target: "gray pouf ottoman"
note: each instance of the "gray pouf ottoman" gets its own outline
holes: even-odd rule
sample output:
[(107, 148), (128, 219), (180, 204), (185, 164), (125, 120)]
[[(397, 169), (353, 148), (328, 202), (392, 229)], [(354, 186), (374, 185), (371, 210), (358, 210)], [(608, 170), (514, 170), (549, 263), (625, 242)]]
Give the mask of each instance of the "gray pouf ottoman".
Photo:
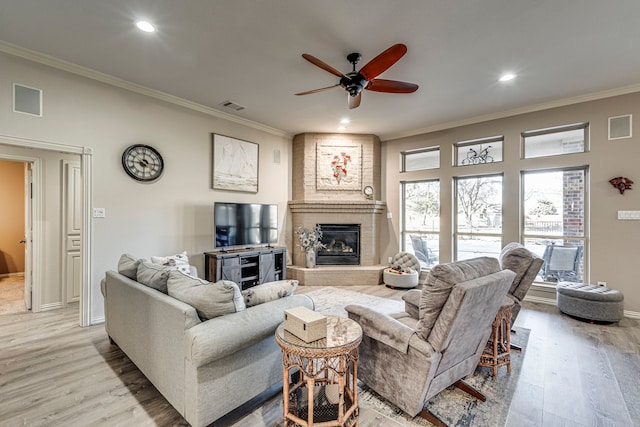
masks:
[(557, 293), (557, 306), (563, 313), (580, 318), (594, 321), (617, 322), (623, 318), (623, 305), (624, 297), (621, 292), (605, 287), (581, 283), (567, 282), (559, 282), (556, 287)]

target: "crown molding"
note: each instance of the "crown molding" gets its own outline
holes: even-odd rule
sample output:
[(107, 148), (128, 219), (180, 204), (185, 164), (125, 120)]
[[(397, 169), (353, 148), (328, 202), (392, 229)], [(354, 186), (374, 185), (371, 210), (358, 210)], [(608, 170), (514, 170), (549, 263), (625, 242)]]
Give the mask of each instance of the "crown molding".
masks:
[(88, 68), (44, 54), (31, 50), (0, 40), (0, 51), (18, 57), (84, 77), (153, 98), (219, 118), (262, 131), (281, 137), (291, 138), (294, 136), (288, 132), (230, 114), (160, 91), (140, 85)]
[(507, 110), (500, 112), (477, 116), (465, 119), (437, 124), (409, 131), (387, 135), (380, 139), (385, 142), (397, 139), (419, 135), (483, 122), (534, 112), (586, 102), (638, 92), (640, 92), (640, 84), (636, 84), (618, 88), (576, 96), (538, 104)]

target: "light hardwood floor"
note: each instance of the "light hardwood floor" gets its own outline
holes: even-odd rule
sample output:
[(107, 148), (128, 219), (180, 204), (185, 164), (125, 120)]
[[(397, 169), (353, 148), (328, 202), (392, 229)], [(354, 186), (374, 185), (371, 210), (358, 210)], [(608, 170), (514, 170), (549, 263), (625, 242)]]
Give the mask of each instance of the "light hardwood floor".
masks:
[[(0, 315), (0, 426), (181, 426), (187, 424), (117, 347), (110, 345), (102, 325), (85, 328), (79, 328), (77, 307), (49, 312)], [(518, 326), (531, 329), (518, 387), (514, 396), (507, 426), (589, 426), (593, 425), (626, 426), (640, 426), (640, 321), (626, 318), (617, 325), (593, 325), (564, 316), (553, 306), (526, 302), (517, 320)], [(243, 427), (276, 425), (280, 419), (276, 397), (248, 409), (213, 425)], [(349, 290), (365, 292), (378, 296), (399, 299), (404, 291), (391, 290), (383, 286), (348, 286)], [(392, 426), (386, 420), (361, 420), (361, 427)], [(302, 293), (315, 289), (301, 286), (297, 292)]]

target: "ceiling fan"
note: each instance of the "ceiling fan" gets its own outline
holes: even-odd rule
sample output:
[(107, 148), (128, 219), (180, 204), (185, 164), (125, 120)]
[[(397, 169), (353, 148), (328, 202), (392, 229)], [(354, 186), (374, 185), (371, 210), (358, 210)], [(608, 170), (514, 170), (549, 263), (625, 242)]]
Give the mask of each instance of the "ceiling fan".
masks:
[(352, 64), (353, 68), (351, 72), (345, 74), (339, 71), (311, 55), (302, 53), (302, 57), (313, 64), (339, 77), (340, 81), (338, 84), (323, 88), (298, 93), (295, 95), (307, 95), (331, 89), (339, 86), (345, 89), (348, 94), (348, 105), (349, 109), (357, 108), (360, 104), (363, 90), (369, 90), (378, 92), (393, 93), (410, 93), (414, 92), (419, 88), (416, 84), (392, 80), (380, 79), (375, 78), (397, 62), (407, 51), (407, 47), (403, 44), (395, 44), (377, 56), (369, 62), (358, 71), (356, 71), (356, 64), (361, 60), (361, 54), (357, 53), (352, 53), (347, 56), (347, 60)]

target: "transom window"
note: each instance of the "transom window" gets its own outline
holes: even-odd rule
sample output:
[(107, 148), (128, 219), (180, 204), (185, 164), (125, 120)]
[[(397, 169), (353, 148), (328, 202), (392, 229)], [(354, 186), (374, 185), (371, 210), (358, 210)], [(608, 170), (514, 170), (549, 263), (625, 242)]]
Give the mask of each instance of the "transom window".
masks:
[(406, 172), (419, 170), (434, 169), (440, 168), (440, 147), (431, 147), (429, 148), (425, 148), (414, 150), (412, 150), (401, 153), (402, 164), (401, 165), (401, 172)]
[(522, 138), (524, 158), (531, 158), (586, 152), (588, 133), (588, 123), (580, 123), (566, 126), (522, 132)]
[(455, 160), (454, 164), (457, 166), (466, 166), (490, 163), (503, 161), (503, 154), (502, 156), (504, 136), (497, 136), (495, 137), (477, 139), (455, 143), (454, 146), (454, 156)]

